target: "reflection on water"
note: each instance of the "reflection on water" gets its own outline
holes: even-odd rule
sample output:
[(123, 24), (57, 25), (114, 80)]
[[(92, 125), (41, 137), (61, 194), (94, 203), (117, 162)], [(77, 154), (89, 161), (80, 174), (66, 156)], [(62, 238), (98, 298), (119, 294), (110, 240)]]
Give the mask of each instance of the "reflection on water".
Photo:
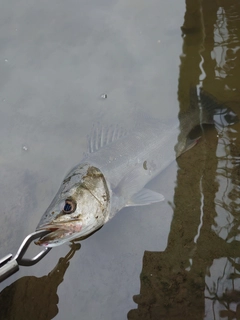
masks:
[[(166, 88), (171, 88), (167, 93), (175, 91), (171, 69), (174, 62), (170, 53), (178, 35), (174, 29), (177, 18), (168, 17), (162, 7), (155, 6), (159, 1), (147, 1), (124, 2), (104, 1), (104, 9), (96, 2), (79, 3), (81, 11), (74, 0), (66, 9), (62, 0), (62, 10), (56, 10), (57, 6), (53, 1), (46, 11), (46, 2), (28, 8), (24, 7), (9, 28), (8, 17), (15, 17), (13, 13), (4, 16), (5, 24), (2, 32), (4, 60), (0, 82), (2, 92), (1, 100), (6, 106), (4, 111), (12, 120), (11, 130), (4, 116), (0, 130), (11, 137), (3, 146), (7, 156), (0, 155), (0, 164), (8, 163), (11, 154), (17, 169), (9, 166), (12, 176), (10, 181), (8, 171), (1, 172), (2, 179), (8, 187), (2, 197), (1, 232), (3, 241), (1, 248), (3, 255), (16, 246), (18, 234), (34, 227), (46, 206), (49, 189), (55, 194), (59, 182), (64, 174), (79, 158), (80, 140), (84, 140), (95, 105), (102, 109), (103, 103), (115, 112), (142, 102), (161, 116), (166, 116), (166, 101), (170, 109), (171, 105), (164, 95)], [(70, 259), (78, 248), (73, 247), (65, 258), (61, 258), (55, 269), (48, 275), (40, 278), (27, 276), (21, 278), (2, 290), (0, 294), (0, 319), (51, 319), (55, 317), (77, 319), (81, 317), (85, 319), (124, 319), (129, 309), (128, 319), (144, 320), (157, 319), (240, 319), (240, 282), (239, 220), (240, 140), (240, 123), (231, 127), (219, 128), (205, 127), (199, 144), (178, 159), (178, 168), (174, 198), (169, 197), (169, 216), (173, 216), (166, 250), (162, 249), (158, 229), (167, 229), (167, 222), (162, 220), (164, 203), (158, 209), (159, 215), (152, 215), (153, 207), (145, 209), (147, 217), (134, 215), (138, 209), (132, 210), (133, 220), (128, 213), (116, 216), (117, 226), (113, 220), (99, 232), (99, 236), (84, 243), (84, 260), (77, 260), (70, 273), (65, 274)], [(182, 32), (183, 41), (178, 88), (179, 115), (189, 107), (189, 88), (197, 86), (202, 88), (233, 109), (239, 116), (240, 94), (239, 72), (240, 68), (240, 2), (233, 0), (186, 0), (186, 10)], [(145, 251), (140, 279), (140, 293), (136, 285), (142, 251), (150, 247), (153, 251)], [(16, 145), (32, 158), (21, 158), (21, 167)], [(161, 32), (161, 22), (165, 18), (167, 36)], [(107, 98), (97, 104), (96, 96), (102, 98), (106, 89)], [(65, 276), (66, 287), (59, 286)], [(137, 305), (135, 310), (131, 298), (134, 292), (133, 300)], [(47, 274), (49, 258), (46, 268), (40, 267)], [(34, 172), (43, 166), (38, 176)], [(44, 175), (42, 185), (38, 177)], [(29, 170), (22, 168), (32, 166)], [(153, 223), (147, 226), (150, 219)]]
[[(240, 230), (240, 221), (239, 217), (240, 209), (239, 191), (240, 175), (240, 134), (239, 125), (225, 128), (218, 133), (208, 128), (204, 132), (202, 143), (190, 153), (186, 153), (177, 160), (179, 166), (174, 198), (174, 214), (169, 235), (167, 248), (162, 252), (153, 252), (145, 251), (140, 279), (141, 285), (140, 294), (133, 297), (134, 302), (138, 304), (138, 308), (130, 311), (127, 319), (225, 319), (240, 319), (240, 254), (239, 250)], [(184, 110), (187, 88), (193, 83), (210, 90), (229, 101), (229, 105), (239, 113), (240, 99), (239, 95), (240, 45), (240, 3), (233, 1), (219, 1), (186, 1), (186, 12), (184, 25), (182, 29), (184, 36), (183, 54), (181, 58), (179, 85), (180, 112)]]
[[(129, 311), (128, 319), (157, 319), (161, 317), (168, 319), (204, 319), (218, 319), (220, 315), (235, 311), (240, 298), (238, 292), (239, 288), (240, 267), (239, 262), (239, 244), (232, 229), (232, 241), (227, 240), (230, 230), (227, 223), (219, 225), (218, 219), (220, 215), (223, 222), (229, 221), (234, 229), (239, 222), (230, 217), (231, 206), (221, 207), (222, 214), (219, 213), (215, 201), (224, 197), (225, 191), (223, 187), (221, 197), (218, 192), (222, 187), (221, 180), (231, 184), (231, 180), (225, 175), (216, 173), (222, 164), (222, 157), (216, 158), (216, 135), (209, 129), (205, 134), (203, 143), (191, 155), (185, 154), (178, 160), (179, 168), (174, 199), (174, 214), (166, 250), (162, 252), (144, 252), (142, 272), (140, 276), (141, 284), (140, 294), (133, 298), (138, 305), (138, 309)], [(230, 146), (235, 139), (230, 139), (228, 135), (232, 136), (233, 130), (229, 129), (224, 133), (224, 137)], [(224, 233), (224, 227), (229, 231)]]
[(31, 276), (22, 277), (3, 290), (0, 294), (0, 304), (1, 308), (0, 317), (1, 320), (20, 319), (32, 320), (33, 319), (45, 320), (54, 318), (58, 312), (58, 299), (57, 290), (59, 285), (64, 279), (64, 275), (70, 263), (71, 258), (74, 256), (75, 252), (80, 249), (80, 244), (72, 243), (71, 248), (67, 255), (63, 258), (60, 258), (55, 268), (46, 276), (39, 278)]

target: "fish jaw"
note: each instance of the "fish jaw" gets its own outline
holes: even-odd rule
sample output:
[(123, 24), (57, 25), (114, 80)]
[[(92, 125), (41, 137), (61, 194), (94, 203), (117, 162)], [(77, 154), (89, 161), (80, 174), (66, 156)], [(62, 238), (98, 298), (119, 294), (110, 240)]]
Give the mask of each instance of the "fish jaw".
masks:
[(81, 233), (83, 226), (83, 225), (82, 221), (71, 221), (73, 222), (63, 223), (52, 223), (41, 226), (36, 230), (41, 230), (52, 231), (46, 235), (42, 237), (37, 241), (34, 243), (41, 246), (49, 247), (52, 247), (57, 246), (63, 243), (71, 240), (74, 238), (79, 237), (77, 236)]
[(84, 239), (102, 227), (108, 220), (108, 217), (104, 220), (100, 220), (93, 217), (87, 217), (87, 219), (82, 218), (81, 220), (73, 220), (66, 222), (61, 221), (55, 222), (50, 222), (49, 224), (39, 225), (37, 230), (43, 230), (49, 231), (51, 232), (41, 238), (34, 243), (41, 246), (49, 247), (53, 247), (58, 246), (75, 239), (81, 240)]

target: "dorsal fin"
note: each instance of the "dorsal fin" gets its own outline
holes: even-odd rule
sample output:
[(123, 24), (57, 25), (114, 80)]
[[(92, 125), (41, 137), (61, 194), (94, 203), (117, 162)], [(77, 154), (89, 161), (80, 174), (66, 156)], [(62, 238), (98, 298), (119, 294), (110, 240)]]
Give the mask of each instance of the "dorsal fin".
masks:
[(118, 125), (115, 126), (111, 125), (107, 126), (103, 126), (98, 123), (97, 123), (93, 125), (91, 134), (88, 137), (88, 149), (89, 153), (91, 153), (95, 152), (103, 147), (108, 145), (115, 141), (120, 139), (127, 135), (127, 131), (122, 127)]

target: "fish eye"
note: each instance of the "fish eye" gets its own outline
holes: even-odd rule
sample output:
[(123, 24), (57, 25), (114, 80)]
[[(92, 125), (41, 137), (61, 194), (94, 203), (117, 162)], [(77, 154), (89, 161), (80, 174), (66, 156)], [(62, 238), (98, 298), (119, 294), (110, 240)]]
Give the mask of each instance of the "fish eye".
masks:
[(69, 214), (75, 211), (76, 209), (76, 205), (74, 201), (72, 200), (67, 199), (65, 202), (65, 204), (63, 209), (63, 213), (65, 214)]

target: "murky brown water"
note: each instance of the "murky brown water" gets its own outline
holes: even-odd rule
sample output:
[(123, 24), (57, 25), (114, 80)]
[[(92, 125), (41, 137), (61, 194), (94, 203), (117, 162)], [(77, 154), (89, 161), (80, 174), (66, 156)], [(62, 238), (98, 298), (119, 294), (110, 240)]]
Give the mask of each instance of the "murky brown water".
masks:
[[(225, 103), (240, 116), (240, 3), (235, 1), (185, 1), (171, 1), (159, 3), (159, 1), (69, 1), (18, 2), (6, 3), (1, 8), (0, 49), (0, 97), (2, 113), (0, 120), (1, 144), (1, 171), (0, 257), (10, 252), (14, 253), (25, 236), (33, 231), (67, 171), (80, 160), (86, 149), (86, 137), (94, 120), (103, 114), (114, 121), (121, 121), (137, 106), (158, 118), (177, 117), (178, 113), (186, 110), (189, 104), (189, 88), (195, 85), (214, 95), (220, 102)], [(240, 319), (239, 185), (240, 123), (218, 131), (210, 126), (205, 127), (201, 141), (192, 149), (184, 154), (155, 180), (151, 182), (150, 188), (165, 194), (166, 202), (145, 207), (124, 209), (99, 231), (81, 243), (81, 247), (65, 245), (55, 248), (36, 266), (23, 268), (0, 285), (0, 319), (129, 319)], [(107, 100), (98, 99), (104, 93), (108, 94)]]

